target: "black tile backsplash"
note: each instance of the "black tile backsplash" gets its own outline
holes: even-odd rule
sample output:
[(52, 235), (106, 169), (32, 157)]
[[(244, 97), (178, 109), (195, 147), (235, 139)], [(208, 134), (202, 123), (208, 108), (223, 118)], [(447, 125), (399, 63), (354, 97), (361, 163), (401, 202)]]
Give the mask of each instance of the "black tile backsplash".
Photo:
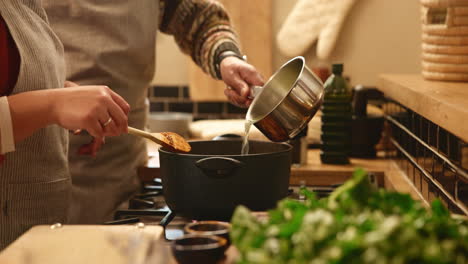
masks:
[(183, 98), (187, 98), (188, 100), (189, 96), (189, 88), (187, 86), (183, 86), (182, 88), (181, 86), (182, 92), (182, 96)]
[(153, 96), (157, 98), (163, 97), (170, 98), (178, 98), (180, 93), (179, 94), (179, 90), (180, 90), (178, 86), (157, 86), (153, 87)]
[(186, 86), (153, 86), (148, 95), (151, 103), (150, 106), (150, 111), (155, 112), (180, 112), (193, 113), (194, 117), (194, 120), (213, 119), (241, 119), (245, 118), (246, 109), (239, 108), (227, 102), (222, 101), (208, 102), (194, 102), (190, 100), (189, 93), (189, 88)]
[(219, 102), (198, 102), (198, 113), (222, 113), (223, 111), (223, 104), (225, 103)]
[(240, 108), (231, 104), (228, 104), (227, 107), (227, 112), (230, 114), (245, 114), (247, 112), (247, 108)]
[(194, 103), (192, 102), (169, 102), (168, 104), (169, 108), (168, 111), (171, 112), (180, 112), (193, 113), (194, 105)]
[(163, 112), (168, 111), (167, 103), (165, 102), (151, 102), (150, 105), (150, 111), (153, 112)]

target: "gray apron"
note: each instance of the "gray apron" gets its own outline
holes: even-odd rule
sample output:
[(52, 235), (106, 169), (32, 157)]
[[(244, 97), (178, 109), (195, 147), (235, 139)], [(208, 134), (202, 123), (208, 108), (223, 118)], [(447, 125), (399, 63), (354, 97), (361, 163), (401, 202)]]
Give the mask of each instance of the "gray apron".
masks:
[[(71, 185), (67, 164), (68, 132), (56, 125), (52, 125), (37, 131), (30, 137), (16, 145), (16, 151), (6, 154), (4, 163), (0, 167), (0, 250), (10, 243), (33, 225), (44, 224), (63, 223), (67, 222), (67, 214)], [(63, 55), (63, 47), (59, 40), (49, 27), (46, 15), (40, 4), (41, 0), (1, 0), (0, 5), (0, 13), (7, 24), (20, 53), (21, 65), (18, 79), (12, 93), (15, 94), (30, 91), (63, 87), (65, 77)]]
[[(91, 84), (100, 84), (107, 85), (127, 100), (131, 107), (129, 125), (144, 129), (148, 108), (146, 100), (147, 91), (155, 71), (155, 44), (158, 25), (159, 0), (43, 0), (43, 4), (49, 17), (52, 26), (64, 44), (67, 64), (67, 79), (82, 85)], [(106, 138), (106, 143), (95, 157), (77, 155), (77, 151), (80, 146), (91, 141), (89, 134), (71, 138), (69, 157), (73, 186), (72, 205), (70, 213), (72, 223), (90, 224), (103, 222), (111, 219), (116, 208), (140, 187), (137, 175), (137, 167), (143, 165), (147, 160), (145, 140), (134, 136), (124, 135), (118, 137)]]

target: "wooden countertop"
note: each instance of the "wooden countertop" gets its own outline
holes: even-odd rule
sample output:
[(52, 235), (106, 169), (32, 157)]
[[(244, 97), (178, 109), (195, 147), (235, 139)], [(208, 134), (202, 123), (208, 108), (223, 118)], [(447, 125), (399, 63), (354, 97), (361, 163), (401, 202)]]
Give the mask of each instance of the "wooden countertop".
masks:
[[(130, 225), (40, 225), (33, 227), (27, 231), (4, 250), (0, 252), (0, 263), (19, 264), (27, 263), (68, 264), (97, 263), (128, 264), (131, 258), (132, 263), (146, 263), (148, 252), (154, 251), (154, 245), (159, 246), (159, 244), (153, 243), (153, 240), (161, 237), (163, 233), (163, 227), (155, 225), (144, 225), (139, 227)], [(161, 263), (152, 261), (151, 263)]]
[(465, 121), (468, 117), (468, 83), (456, 82), (442, 82), (425, 80), (420, 74), (385, 74), (380, 76), (380, 83), (378, 89), (394, 100), (398, 102), (459, 137), (466, 142), (468, 142), (468, 122)]

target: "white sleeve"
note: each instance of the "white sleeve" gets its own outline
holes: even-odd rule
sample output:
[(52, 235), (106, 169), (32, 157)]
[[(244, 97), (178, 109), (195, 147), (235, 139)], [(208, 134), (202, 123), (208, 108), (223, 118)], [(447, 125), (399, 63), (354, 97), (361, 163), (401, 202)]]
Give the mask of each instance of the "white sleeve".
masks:
[(6, 96), (2, 96), (4, 97), (0, 97), (0, 155), (5, 153), (14, 151), (15, 149), (13, 130), (12, 121), (8, 101)]

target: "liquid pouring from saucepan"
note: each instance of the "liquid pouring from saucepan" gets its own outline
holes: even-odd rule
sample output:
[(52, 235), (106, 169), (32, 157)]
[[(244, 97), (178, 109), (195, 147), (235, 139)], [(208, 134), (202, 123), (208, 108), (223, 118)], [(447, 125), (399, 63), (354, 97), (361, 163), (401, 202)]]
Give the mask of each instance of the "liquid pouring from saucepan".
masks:
[[(255, 121), (249, 116), (251, 115), (246, 115), (244, 126), (244, 135), (242, 147), (241, 151), (241, 155), (247, 155), (249, 152), (249, 143), (248, 141), (250, 130), (252, 126)], [(260, 93), (263, 88), (262, 86), (252, 86), (251, 88), (251, 92), (252, 94), (250, 98), (252, 99)]]
[(241, 151), (241, 155), (247, 155), (249, 152), (249, 144), (248, 140), (251, 127), (254, 121), (247, 119), (245, 121), (245, 128), (243, 142)]

